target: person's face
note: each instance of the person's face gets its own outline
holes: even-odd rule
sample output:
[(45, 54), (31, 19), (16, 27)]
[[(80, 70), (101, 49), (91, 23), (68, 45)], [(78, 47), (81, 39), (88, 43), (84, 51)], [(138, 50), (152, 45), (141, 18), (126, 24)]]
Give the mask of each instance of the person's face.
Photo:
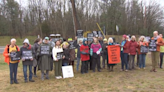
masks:
[(24, 43), (24, 46), (27, 47), (29, 45), (26, 43)]
[(130, 39), (133, 41), (135, 41), (135, 38)]
[(79, 44), (82, 44), (82, 41), (79, 41)]
[(63, 48), (67, 48), (67, 45), (63, 45)]
[(75, 37), (75, 40), (77, 40), (77, 37)]
[(107, 43), (107, 41), (104, 41), (104, 43)]
[(87, 41), (85, 41), (85, 44), (87, 44)]
[(123, 38), (122, 36), (122, 40), (125, 40), (124, 36)]
[(94, 43), (97, 43), (98, 41), (99, 40), (95, 38), (94, 41)]
[(56, 44), (58, 47), (60, 45), (60, 41), (57, 41)]
[(144, 41), (144, 38), (141, 38), (141, 41)]
[(158, 33), (156, 31), (154, 34), (154, 37), (158, 36)]
[(45, 43), (48, 43), (50, 41), (46, 39), (45, 38)]
[(13, 47), (16, 43), (16, 41), (12, 41), (11, 44)]
[(162, 34), (158, 35), (162, 38), (163, 38), (163, 35)]
[(40, 39), (39, 44), (43, 43), (42, 42), (42, 39)]

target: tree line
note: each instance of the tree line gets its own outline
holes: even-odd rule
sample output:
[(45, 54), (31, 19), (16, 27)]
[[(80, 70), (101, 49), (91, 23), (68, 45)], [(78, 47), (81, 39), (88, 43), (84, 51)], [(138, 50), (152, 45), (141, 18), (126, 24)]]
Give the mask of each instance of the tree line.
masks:
[[(23, 6), (22, 4), (24, 0), (19, 0), (19, 2), (12, 0), (0, 0), (0, 35), (16, 36), (20, 36), (21, 39), (24, 36), (31, 35), (35, 35), (48, 36), (52, 33), (60, 33), (64, 37), (73, 37), (76, 33), (74, 19), (73, 13), (74, 15), (73, 9), (77, 10), (75, 14), (77, 18), (78, 28), (87, 31), (97, 31), (99, 30), (96, 23), (100, 23), (101, 28), (105, 28), (108, 35), (119, 35), (126, 34), (145, 35), (150, 36), (154, 30), (158, 30), (160, 33), (164, 33), (164, 22), (163, 7), (158, 3), (154, 0), (146, 4), (143, 0), (139, 2), (138, 0), (27, 0), (27, 5)], [(119, 28), (119, 32), (116, 31), (116, 24)]]

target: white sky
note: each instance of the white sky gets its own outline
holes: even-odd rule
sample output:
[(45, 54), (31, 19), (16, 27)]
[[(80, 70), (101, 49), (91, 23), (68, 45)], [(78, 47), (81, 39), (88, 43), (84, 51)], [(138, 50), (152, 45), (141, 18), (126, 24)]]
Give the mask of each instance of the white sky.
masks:
[[(160, 4), (164, 7), (164, 0), (140, 0), (138, 1), (142, 1), (147, 3), (151, 1), (155, 1)], [(22, 6), (27, 6), (28, 4), (28, 0), (14, 0), (17, 1), (19, 4), (20, 2)]]

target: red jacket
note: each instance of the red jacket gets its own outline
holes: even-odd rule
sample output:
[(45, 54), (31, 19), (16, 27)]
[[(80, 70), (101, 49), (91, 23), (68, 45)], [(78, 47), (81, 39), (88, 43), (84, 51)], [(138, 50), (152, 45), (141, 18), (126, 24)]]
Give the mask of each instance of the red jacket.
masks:
[(129, 54), (132, 55), (136, 55), (137, 51), (138, 45), (136, 41), (130, 41), (129, 44)]
[(87, 46), (82, 45), (80, 48), (80, 52), (84, 52), (88, 54), (81, 54), (81, 61), (88, 61), (90, 59), (89, 52), (89, 47)]
[[(7, 45), (4, 50), (3, 55), (5, 57), (4, 61), (9, 65), (10, 59), (9, 55), (8, 57), (9, 51), (9, 46), (11, 45)], [(17, 51), (20, 51), (19, 47), (17, 46), (16, 45)], [(19, 62), (19, 61), (18, 60), (18, 62)]]
[(123, 47), (123, 53), (129, 53), (129, 41), (126, 41), (125, 45)]

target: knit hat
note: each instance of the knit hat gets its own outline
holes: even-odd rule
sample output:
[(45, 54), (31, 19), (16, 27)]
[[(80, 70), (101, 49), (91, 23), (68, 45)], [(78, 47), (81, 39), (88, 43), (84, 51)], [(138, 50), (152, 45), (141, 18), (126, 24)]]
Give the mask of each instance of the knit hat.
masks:
[(25, 43), (30, 44), (28, 39), (26, 38), (23, 43)]
[(43, 39), (48, 40), (49, 40), (49, 37), (46, 37)]
[(106, 37), (105, 39), (103, 39), (104, 42), (108, 42), (107, 41)]
[(72, 38), (68, 38), (68, 41), (72, 41)]
[(126, 35), (122, 35), (124, 36), (122, 37), (126, 39), (128, 37)]

